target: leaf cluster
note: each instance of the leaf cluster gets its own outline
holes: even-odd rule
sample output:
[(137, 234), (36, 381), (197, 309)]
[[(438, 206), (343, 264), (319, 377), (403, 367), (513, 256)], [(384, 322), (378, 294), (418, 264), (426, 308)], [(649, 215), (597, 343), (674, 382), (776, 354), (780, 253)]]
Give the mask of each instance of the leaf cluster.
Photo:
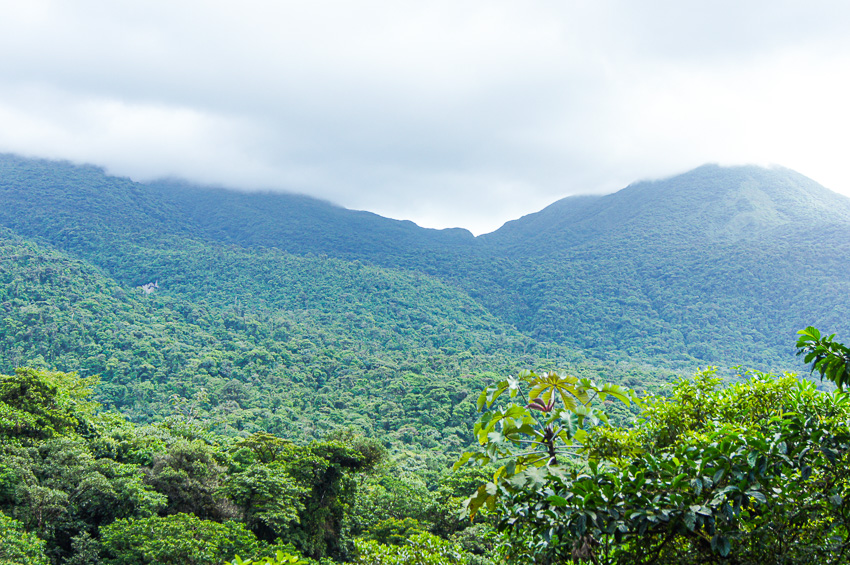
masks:
[[(611, 384), (597, 385), (594, 381), (551, 372), (545, 373), (522, 372), (517, 376), (499, 382), (484, 389), (478, 398), (477, 407), (482, 414), (473, 428), (482, 450), (465, 452), (454, 466), (455, 470), (470, 462), (485, 465), (507, 461), (499, 466), (490, 482), (479, 487), (478, 492), (467, 501), (466, 511), (472, 518), (484, 504), (492, 511), (502, 488), (524, 488), (528, 482), (537, 484), (546, 476), (547, 468), (559, 466), (559, 458), (572, 458), (581, 450), (587, 435), (586, 427), (609, 422), (605, 412), (593, 403), (603, 403), (610, 397), (628, 404), (635, 398), (635, 394), (622, 386)], [(505, 403), (497, 403), (506, 391), (509, 398)]]
[(710, 563), (729, 556), (739, 563), (843, 563), (850, 548), (850, 514), (847, 509), (850, 442), (850, 399), (842, 394), (819, 393), (810, 382), (755, 372), (748, 381), (722, 390), (710, 370), (691, 380), (678, 382), (670, 397), (648, 398), (637, 426), (621, 434), (625, 444), (614, 457), (602, 457), (593, 441), (589, 441), (587, 466), (568, 469), (551, 466), (503, 490), (497, 509), (504, 553), (512, 560), (591, 558), (604, 563)]
[(836, 334), (822, 335), (817, 328), (810, 326), (798, 332), (799, 336), (796, 346), (798, 350), (796, 355), (803, 355), (805, 364), (811, 364), (811, 372), (817, 371), (820, 375), (821, 380), (826, 379), (834, 383), (841, 389), (850, 383), (850, 348), (833, 340)]

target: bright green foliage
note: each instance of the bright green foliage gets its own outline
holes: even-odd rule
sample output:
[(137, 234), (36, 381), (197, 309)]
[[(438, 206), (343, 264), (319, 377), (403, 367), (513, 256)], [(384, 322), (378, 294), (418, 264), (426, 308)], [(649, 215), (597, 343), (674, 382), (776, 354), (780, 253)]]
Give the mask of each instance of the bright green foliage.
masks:
[(460, 517), (464, 502), (482, 483), (491, 477), (495, 467), (466, 467), (455, 472), (446, 472), (431, 484), (426, 483), (420, 473), (410, 472), (410, 461), (398, 461), (381, 469), (373, 475), (368, 476), (359, 490), (356, 504), (352, 511), (353, 524), (351, 529), (358, 537), (389, 545), (404, 545), (407, 538), (417, 533), (427, 532), (460, 545), (466, 551), (480, 556), (490, 552), (491, 546), (485, 535), (490, 530), (480, 513), (472, 523), (468, 518)]
[[(421, 477), (396, 464), (379, 474), (367, 478), (359, 492), (354, 513), (358, 522), (355, 526), (362, 532), (368, 531), (383, 523), (389, 524), (395, 521), (411, 519), (429, 529), (432, 522), (432, 508), (436, 502), (432, 492)], [(376, 538), (383, 543), (387, 543), (386, 539)]]
[[(495, 471), (492, 481), (480, 487), (467, 503), (467, 512), (472, 518), (485, 503), (492, 511), (502, 490), (526, 486), (529, 482), (535, 485), (542, 484), (547, 474), (547, 468), (557, 466), (573, 456), (582, 446), (587, 434), (585, 424), (595, 425), (609, 420), (604, 412), (594, 405), (611, 397), (629, 405), (635, 394), (619, 385), (606, 384), (600, 386), (591, 380), (553, 373), (522, 372), (518, 377), (511, 377), (485, 389), (478, 398), (478, 409), (483, 412), (474, 430), (483, 451), (466, 452), (455, 465), (455, 469), (471, 461), (481, 464), (489, 464), (509, 460)], [(496, 404), (504, 392), (509, 392), (512, 402)]]
[(383, 544), (396, 545), (402, 544), (414, 534), (424, 533), (424, 525), (414, 518), (406, 517), (402, 519), (391, 518), (379, 521), (368, 528), (364, 537), (367, 539), (376, 541)]
[[(0, 388), (3, 394), (2, 404), (19, 416), (14, 427), (21, 430), (22, 435), (0, 436), (0, 509), (17, 519), (47, 542), (49, 553), (57, 557), (68, 557), (73, 550), (73, 543), (82, 544), (86, 535), (97, 533), (97, 528), (120, 518), (150, 515), (164, 505), (165, 497), (143, 483), (144, 474), (138, 466), (96, 456), (87, 440), (96, 437), (104, 422), (94, 412), (96, 404), (89, 400), (96, 379), (80, 379), (76, 375), (21, 368), (13, 376), (0, 376)], [(31, 427), (17, 425), (28, 417)]]
[(170, 514), (179, 513), (193, 514), (202, 519), (211, 519), (220, 521), (229, 517), (227, 510), (220, 502), (221, 497), (218, 492), (222, 485), (226, 469), (215, 459), (220, 456), (216, 447), (200, 439), (189, 440), (178, 438), (151, 458), (145, 482), (149, 486), (168, 497), (168, 502), (162, 513)]
[(26, 531), (21, 523), (12, 519), (0, 512), (0, 565), (48, 565), (48, 561), (44, 553), (44, 542), (33, 533)]
[[(0, 317), (0, 372), (25, 364), (101, 376), (96, 400), (142, 424), (177, 417), (233, 436), (264, 431), (302, 443), (323, 438), (333, 431), (353, 427), (358, 433), (380, 438), (385, 445), (458, 451), (470, 443), (475, 397), (488, 380), (484, 372), (515, 372), (528, 363), (568, 365), (581, 359), (576, 353), (557, 346), (544, 347), (497, 322), (461, 292), (429, 277), (337, 260), (297, 257), (281, 252), (211, 247), (180, 241), (162, 249), (124, 249), (115, 260), (124, 269), (130, 256), (143, 263), (144, 274), (124, 273), (118, 282), (99, 269), (51, 249), (21, 242), (0, 231), (0, 256), (9, 258), (0, 274), (0, 298), (11, 311)], [(135, 287), (149, 277), (160, 279), (161, 290), (147, 296)], [(168, 291), (162, 273), (173, 273)]]
[(252, 465), (242, 472), (231, 475), (216, 495), (228, 498), (242, 510), (247, 526), (266, 540), (272, 540), (281, 535), (291, 523), (297, 523), (304, 508), (302, 500), (310, 491), (307, 487), (299, 485), (281, 464), (273, 464), (268, 465), (256, 464)]
[[(512, 562), (555, 562), (572, 558), (595, 559), (602, 563), (662, 563), (691, 564), (712, 563), (726, 556), (738, 563), (844, 563), (850, 546), (850, 398), (843, 394), (824, 394), (806, 381), (754, 372), (750, 381), (721, 390), (711, 372), (705, 372), (692, 381), (678, 381), (670, 398), (655, 397), (648, 400), (637, 427), (597, 442), (591, 433), (587, 443), (588, 467), (570, 470), (553, 466), (512, 481), (499, 507), (503, 554)], [(615, 457), (600, 458), (620, 441)]]
[[(0, 436), (0, 509), (43, 540), (46, 553), (55, 561), (76, 565), (91, 565), (102, 557), (109, 563), (174, 562), (220, 563), (239, 552), (243, 555), (255, 555), (270, 543), (318, 558), (343, 559), (353, 551), (351, 516), (358, 485), (354, 475), (370, 471), (383, 456), (383, 450), (368, 440), (347, 433), (339, 439), (299, 446), (264, 433), (238, 440), (208, 432), (198, 423), (175, 417), (153, 426), (134, 426), (116, 414), (97, 414), (89, 399), (93, 379), (83, 380), (73, 375), (26, 369), (0, 379), (10, 412), (33, 416), (24, 442), (15, 434)], [(180, 561), (188, 554), (199, 561)]]
[[(642, 184), (608, 198), (570, 199), (479, 239), (459, 230), (433, 231), (304, 199), (136, 184), (91, 168), (0, 156), (0, 346), (0, 370), (28, 364), (33, 367), (0, 380), (0, 508), (43, 537), (51, 558), (90, 560), (101, 528), (115, 519), (191, 512), (205, 520), (243, 519), (265, 540), (281, 534), (311, 557), (351, 557), (352, 538), (384, 520), (412, 519), (447, 538), (463, 528), (450, 518), (460, 493), (437, 487), (441, 463), (481, 438), (493, 449), (477, 462), (501, 466), (501, 456), (520, 459), (520, 467), (505, 465), (477, 500), (495, 504), (503, 489), (547, 488), (547, 468), (585, 465), (585, 457), (606, 462), (596, 469), (624, 468), (650, 451), (639, 432), (588, 424), (630, 416), (624, 405), (587, 406), (581, 381), (604, 373), (622, 383), (651, 389), (674, 369), (700, 360), (775, 361), (800, 318), (849, 320), (846, 301), (848, 282), (834, 275), (848, 272), (847, 205), (790, 172), (708, 167), (669, 181)], [(545, 375), (513, 413), (497, 398), (487, 423), (474, 430), (477, 391), (496, 373), (507, 374), (528, 367), (567, 367), (579, 379)], [(310, 443), (351, 428), (408, 457), (422, 484), (375, 480), (359, 486), (354, 478), (369, 469), (369, 454), (346, 440), (344, 448)], [(690, 392), (679, 391), (683, 411), (657, 404), (646, 418), (667, 423), (650, 435), (654, 449), (676, 449), (676, 438), (702, 426), (702, 401), (717, 391), (696, 383)], [(117, 415), (94, 414), (87, 386), (47, 368), (102, 376), (96, 400), (147, 426), (133, 426)], [(387, 502), (386, 516), (352, 516), (356, 489), (382, 485), (360, 508)], [(828, 379), (842, 350), (828, 347), (831, 337), (821, 340)], [(805, 264), (806, 249), (820, 249), (826, 232), (833, 234), (831, 252)], [(631, 363), (628, 356), (670, 364), (649, 374)], [(618, 365), (591, 362), (564, 344), (578, 345)], [(138, 287), (158, 280), (152, 295)]]
[(75, 374), (44, 371), (28, 368), (18, 368), (13, 375), (0, 375), (0, 433), (9, 437), (18, 439), (26, 443), (59, 435), (85, 431), (97, 405), (89, 399), (92, 394), (92, 388), (97, 382), (97, 378), (93, 377), (82, 379)]
[(292, 448), (283, 459), (283, 464), (300, 485), (310, 490), (303, 500), (304, 508), (298, 524), (290, 528), (286, 536), (303, 555), (316, 559), (331, 557), (335, 559), (348, 559), (354, 549), (349, 535), (351, 521), (348, 515), (355, 502), (357, 490), (356, 474), (369, 471), (376, 462), (371, 458), (375, 453), (366, 445), (361, 445), (362, 451), (338, 441), (315, 442), (299, 452)]
[[(24, 365), (101, 375), (97, 401), (141, 424), (162, 420), (174, 411), (234, 436), (264, 431), (302, 443), (324, 438), (332, 430), (351, 426), (396, 448), (436, 449), (457, 454), (473, 442), (474, 397), (488, 380), (482, 373), (513, 374), (526, 367), (568, 367), (572, 375), (594, 378), (603, 369), (611, 380), (625, 373), (641, 387), (657, 383), (668, 369), (644, 371), (627, 362), (626, 354), (641, 358), (665, 354), (678, 366), (724, 355), (741, 360), (740, 352), (771, 357), (759, 344), (781, 334), (783, 326), (763, 318), (789, 310), (779, 297), (801, 295), (779, 289), (777, 279), (802, 268), (763, 269), (779, 263), (744, 255), (745, 265), (703, 270), (692, 262), (706, 255), (700, 246), (671, 266), (667, 253), (636, 253), (622, 246), (649, 227), (683, 220), (684, 206), (666, 210), (620, 238), (611, 233), (634, 202), (618, 207), (604, 239), (586, 240), (588, 217), (567, 205), (510, 225), (489, 237), (474, 238), (461, 230), (436, 231), (285, 195), (247, 195), (182, 186), (147, 186), (108, 176), (94, 168), (0, 156), (0, 257), (0, 301), (6, 306), (0, 322), (0, 372)], [(760, 321), (752, 343), (725, 338), (756, 316)], [(575, 343), (603, 358), (618, 357), (618, 367), (589, 360), (563, 343)], [(769, 291), (774, 300), (756, 313), (746, 296)], [(690, 222), (675, 225), (677, 239), (694, 231)], [(661, 238), (642, 238), (643, 242), (671, 251)], [(159, 288), (149, 295), (138, 287), (156, 281)], [(730, 286), (722, 283), (732, 276), (752, 283)], [(820, 261), (826, 272), (844, 272)]]
[(308, 561), (294, 555), (281, 551), (277, 551), (275, 555), (263, 558), (242, 560), (238, 555), (234, 558), (232, 562), (226, 562), (225, 565), (308, 565)]
[(0, 483), (6, 488), (0, 488), (0, 508), (22, 521), (27, 527), (49, 542), (51, 548), (70, 548), (71, 539), (86, 531), (95, 532), (97, 527), (110, 523), (119, 518), (150, 515), (164, 505), (165, 497), (143, 484), (143, 472), (137, 466), (123, 464), (107, 459), (95, 459), (82, 440), (67, 438), (57, 438), (42, 442), (37, 448), (23, 448), (10, 444), (0, 445)]
[(357, 565), (470, 565), (474, 563), (484, 563), (472, 555), (465, 552), (458, 546), (430, 534), (424, 533), (411, 536), (404, 545), (384, 545), (374, 541), (356, 540), (358, 556), (353, 562)]
[(811, 326), (798, 332), (800, 336), (797, 342), (798, 355), (804, 355), (804, 362), (811, 365), (812, 372), (818, 371), (821, 377), (833, 382), (841, 389), (850, 383), (850, 348), (840, 343), (834, 341), (835, 333), (828, 336), (822, 336), (819, 330)]
[(259, 541), (243, 524), (231, 521), (221, 523), (203, 520), (189, 514), (177, 514), (163, 517), (156, 516), (140, 519), (129, 519), (119, 520), (101, 529), (102, 543), (106, 557), (104, 561), (107, 565), (143, 565), (151, 563), (162, 565), (219, 565), (237, 554), (250, 555), (258, 553), (261, 548)]

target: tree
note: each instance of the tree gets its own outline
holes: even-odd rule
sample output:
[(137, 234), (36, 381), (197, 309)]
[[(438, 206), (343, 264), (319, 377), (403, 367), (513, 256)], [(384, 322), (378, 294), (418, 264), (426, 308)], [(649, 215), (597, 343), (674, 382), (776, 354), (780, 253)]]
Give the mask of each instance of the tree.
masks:
[(494, 485), (500, 497), (494, 507), (498, 514), (502, 553), (511, 562), (555, 563), (581, 559), (595, 563), (715, 563), (727, 558), (736, 563), (845, 563), (850, 549), (850, 451), (850, 401), (846, 395), (819, 393), (812, 383), (787, 375), (780, 377), (752, 371), (749, 381), (723, 389), (713, 371), (702, 371), (693, 379), (676, 381), (669, 398), (657, 396), (646, 398), (637, 424), (631, 428), (597, 428), (584, 435), (580, 460), (572, 466), (552, 462)]
[(169, 498), (164, 513), (191, 513), (203, 519), (221, 520), (232, 517), (233, 512), (222, 503), (216, 492), (223, 480), (225, 468), (216, 461), (216, 448), (201, 440), (188, 441), (180, 437), (166, 449), (153, 457), (153, 463), (148, 471), (145, 483)]
[(462, 548), (438, 537), (427, 533), (421, 533), (411, 536), (404, 544), (394, 545), (385, 545), (372, 540), (356, 540), (358, 555), (354, 561), (355, 565), (471, 565), (475, 563), (484, 563), (471, 554), (464, 552)]
[(231, 521), (220, 523), (200, 519), (190, 514), (175, 514), (166, 517), (152, 516), (147, 518), (118, 520), (102, 529), (102, 545), (105, 555), (104, 562), (108, 565), (142, 565), (153, 563), (164, 565), (217, 565), (237, 555), (252, 555), (260, 552), (261, 546), (259, 541), (243, 524)]
[(142, 483), (142, 471), (137, 466), (118, 463), (109, 459), (95, 459), (83, 441), (77, 438), (59, 437), (41, 442), (37, 447), (25, 448), (9, 444), (0, 446), (0, 483), (8, 483), (8, 488), (0, 489), (0, 507), (16, 517), (48, 543), (49, 554), (67, 556), (72, 550), (72, 540), (85, 531), (95, 535), (98, 528), (120, 518), (150, 515), (164, 505), (165, 498)]
[[(580, 379), (567, 375), (561, 376), (554, 372), (538, 374), (526, 371), (488, 387), (479, 395), (477, 405), (482, 414), (474, 428), (474, 432), (484, 452), (466, 452), (453, 467), (457, 469), (470, 462), (486, 465), (507, 461), (497, 469), (491, 482), (481, 486), (467, 502), (467, 512), (472, 517), (485, 503), (492, 511), (501, 492), (513, 490), (511, 485), (529, 480), (536, 482), (546, 475), (547, 470), (573, 458), (581, 449), (587, 434), (584, 425), (592, 426), (609, 421), (606, 414), (596, 405), (610, 397), (629, 404), (635, 397), (634, 393), (623, 387), (611, 384), (598, 385), (590, 379)], [(520, 402), (496, 403), (506, 391), (512, 401), (519, 398)]]
[(268, 556), (264, 558), (243, 560), (237, 555), (232, 562), (226, 562), (225, 565), (308, 565), (308, 561), (290, 553), (278, 550), (274, 556)]
[(370, 471), (383, 455), (383, 451), (375, 448), (372, 442), (356, 440), (314, 442), (306, 446), (298, 446), (265, 433), (257, 433), (232, 445), (233, 469), (216, 495), (229, 498), (241, 511), (248, 526), (260, 539), (271, 542), (278, 538), (289, 540), (299, 552), (313, 559), (326, 558), (347, 559), (354, 549), (350, 534), (351, 522), (350, 514), (356, 498), (357, 484), (353, 475)]
[(44, 553), (44, 542), (33, 533), (26, 531), (21, 523), (0, 512), (0, 564), (48, 565), (48, 561)]
[(274, 462), (268, 465), (254, 464), (241, 472), (231, 475), (215, 495), (229, 498), (241, 510), (246, 525), (259, 537), (267, 541), (272, 541), (283, 534), (291, 527), (299, 522), (299, 515), (304, 509), (303, 499), (309, 493), (309, 489), (298, 484), (283, 465)]
[(13, 375), (0, 375), (0, 434), (28, 443), (58, 435), (87, 431), (91, 424), (90, 420), (98, 404), (89, 400), (98, 378), (80, 378), (74, 373), (51, 372), (29, 368), (18, 368)]

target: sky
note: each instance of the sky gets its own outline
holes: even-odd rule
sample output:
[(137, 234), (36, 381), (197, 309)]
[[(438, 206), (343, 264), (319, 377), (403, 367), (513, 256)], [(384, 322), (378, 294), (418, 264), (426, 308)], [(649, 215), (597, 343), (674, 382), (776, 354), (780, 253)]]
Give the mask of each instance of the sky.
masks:
[(434, 0), (422, 1), (152, 0), (0, 0), (0, 152), (94, 164), (141, 182), (170, 176), (235, 189), (302, 193), (432, 228), (464, 227), (479, 235), (569, 195), (610, 193), (638, 180), (667, 177), (707, 163), (788, 166), (836, 191), (850, 196), (850, 1), (570, 1)]

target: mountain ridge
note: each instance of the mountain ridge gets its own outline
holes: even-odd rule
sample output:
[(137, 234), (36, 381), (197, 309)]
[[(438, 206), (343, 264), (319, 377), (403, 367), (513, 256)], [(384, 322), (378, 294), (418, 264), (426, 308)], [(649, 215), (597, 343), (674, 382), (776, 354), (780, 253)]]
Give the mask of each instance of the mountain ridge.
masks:
[[(812, 323), (842, 331), (850, 324), (850, 279), (850, 201), (791, 170), (709, 165), (665, 179), (638, 182), (610, 195), (569, 197), (477, 238), (461, 230), (432, 230), (367, 212), (349, 210), (303, 196), (240, 193), (171, 182), (142, 184), (107, 175), (97, 168), (0, 156), (0, 225), (94, 263), (121, 284), (132, 287), (159, 280), (162, 292), (178, 292), (189, 300), (200, 300), (203, 292), (222, 297), (234, 292), (252, 301), (248, 287), (271, 297), (270, 291), (254, 283), (239, 288), (224, 283), (234, 276), (235, 263), (203, 264), (199, 258), (254, 252), (270, 257), (269, 249), (322, 260), (326, 257), (435, 277), (536, 341), (560, 344), (615, 358), (666, 359), (685, 364), (743, 362), (748, 354), (759, 364), (789, 357), (795, 330)], [(821, 250), (827, 237), (834, 252), (824, 256)]]
[[(799, 221), (826, 225), (822, 215), (838, 216), (841, 222), (850, 222), (850, 198), (831, 191), (795, 171), (779, 167), (768, 169), (754, 166), (722, 167), (718, 165), (704, 165), (692, 171), (658, 180), (636, 182), (612, 194), (596, 196), (578, 195), (559, 200), (540, 211), (509, 222), (494, 232), (480, 236), (487, 240), (507, 242), (512, 237), (547, 236), (546, 230), (585, 239), (594, 237), (642, 217), (645, 210), (655, 208), (654, 220), (659, 217), (677, 225), (680, 229), (677, 235), (686, 235), (695, 223), (709, 221), (713, 226), (700, 236), (720, 234), (730, 229), (739, 236), (749, 227), (774, 228)], [(796, 211), (796, 217), (789, 218), (777, 213), (777, 209)], [(727, 178), (723, 185), (712, 182), (719, 174)], [(726, 206), (718, 207), (715, 202), (722, 199), (729, 201)]]

